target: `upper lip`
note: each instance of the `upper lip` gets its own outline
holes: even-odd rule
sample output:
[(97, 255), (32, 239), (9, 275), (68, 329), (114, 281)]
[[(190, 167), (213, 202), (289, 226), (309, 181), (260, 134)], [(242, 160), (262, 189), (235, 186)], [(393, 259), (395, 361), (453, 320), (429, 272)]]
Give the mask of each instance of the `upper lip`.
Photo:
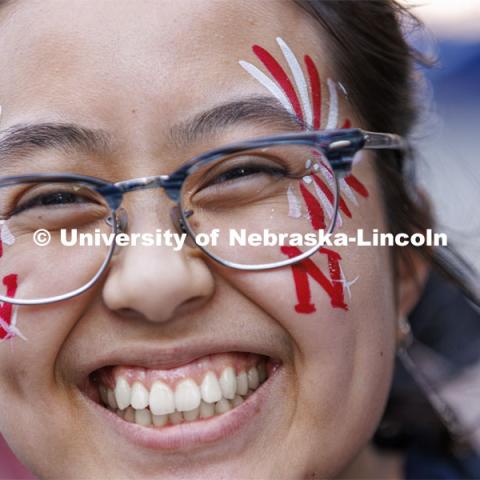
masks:
[(151, 369), (169, 369), (179, 367), (210, 354), (232, 352), (242, 352), (253, 353), (270, 357), (275, 359), (275, 354), (265, 346), (257, 345), (253, 347), (250, 342), (243, 344), (236, 342), (220, 342), (216, 341), (199, 343), (192, 340), (191, 342), (184, 341), (180, 343), (159, 348), (159, 341), (152, 343), (127, 343), (123, 346), (107, 348), (94, 358), (89, 359), (84, 363), (77, 365), (76, 372), (80, 381), (85, 379), (93, 372), (103, 367), (115, 365), (136, 366)]

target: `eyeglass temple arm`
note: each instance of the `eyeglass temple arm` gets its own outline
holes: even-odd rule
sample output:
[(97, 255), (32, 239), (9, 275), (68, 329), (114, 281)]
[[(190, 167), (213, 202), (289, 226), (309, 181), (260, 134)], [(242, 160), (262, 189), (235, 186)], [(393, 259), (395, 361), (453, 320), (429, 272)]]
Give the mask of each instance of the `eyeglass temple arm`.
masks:
[(375, 150), (376, 149), (393, 149), (406, 150), (408, 146), (407, 141), (399, 135), (387, 133), (380, 133), (374, 132), (364, 131), (364, 140), (365, 142), (363, 148)]

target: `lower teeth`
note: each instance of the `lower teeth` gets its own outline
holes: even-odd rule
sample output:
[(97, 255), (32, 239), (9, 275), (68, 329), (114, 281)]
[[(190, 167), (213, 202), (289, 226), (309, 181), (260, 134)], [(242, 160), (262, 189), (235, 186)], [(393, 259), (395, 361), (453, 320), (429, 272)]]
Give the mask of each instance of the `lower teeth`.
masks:
[(164, 415), (152, 415), (149, 408), (141, 410), (135, 410), (130, 406), (124, 410), (108, 408), (126, 421), (131, 423), (135, 423), (142, 426), (159, 427), (170, 425), (176, 425), (180, 423), (186, 423), (215, 416), (221, 415), (238, 406), (244, 402), (254, 391), (250, 389), (244, 396), (236, 395), (234, 399), (228, 400), (223, 398), (217, 402), (210, 404), (202, 401), (199, 407), (194, 410), (185, 412), (180, 412), (176, 411), (170, 414)]

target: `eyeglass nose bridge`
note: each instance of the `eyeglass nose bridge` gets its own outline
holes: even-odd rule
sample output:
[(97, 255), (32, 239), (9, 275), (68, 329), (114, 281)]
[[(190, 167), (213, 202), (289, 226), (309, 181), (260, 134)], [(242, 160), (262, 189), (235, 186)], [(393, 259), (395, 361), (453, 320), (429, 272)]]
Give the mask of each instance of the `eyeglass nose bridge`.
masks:
[(186, 172), (180, 171), (182, 172), (176, 172), (171, 175), (162, 175), (136, 178), (115, 183), (114, 186), (118, 189), (121, 194), (139, 190), (159, 188), (164, 189), (168, 197), (172, 200), (178, 203), (181, 188), (186, 177)]
[(187, 232), (178, 204), (179, 202), (181, 188), (186, 177), (185, 172), (176, 172), (171, 175), (165, 175), (142, 177), (118, 182), (112, 185), (108, 192), (104, 191), (103, 193), (107, 198), (111, 208), (115, 212), (107, 221), (108, 224), (112, 225), (115, 218), (117, 232), (125, 232), (128, 227), (128, 215), (126, 210), (120, 206), (122, 201), (123, 195), (125, 193), (147, 189), (161, 188), (164, 189), (168, 197), (177, 204), (171, 210), (171, 219), (177, 230), (186, 234)]

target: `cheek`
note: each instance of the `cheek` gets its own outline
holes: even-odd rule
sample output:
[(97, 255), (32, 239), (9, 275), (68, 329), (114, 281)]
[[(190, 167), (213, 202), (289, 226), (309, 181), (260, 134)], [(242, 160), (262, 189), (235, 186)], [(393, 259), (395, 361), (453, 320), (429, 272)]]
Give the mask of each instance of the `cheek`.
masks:
[(6, 404), (10, 410), (17, 408), (27, 411), (29, 409), (39, 411), (36, 405), (52, 398), (59, 386), (56, 368), (59, 353), (72, 329), (82, 314), (82, 310), (88, 303), (88, 298), (61, 303), (42, 306), (24, 306), (16, 307), (16, 324), (25, 339), (16, 336), (7, 342), (0, 343), (0, 383), (2, 387), (0, 391), (0, 402), (4, 409)]

